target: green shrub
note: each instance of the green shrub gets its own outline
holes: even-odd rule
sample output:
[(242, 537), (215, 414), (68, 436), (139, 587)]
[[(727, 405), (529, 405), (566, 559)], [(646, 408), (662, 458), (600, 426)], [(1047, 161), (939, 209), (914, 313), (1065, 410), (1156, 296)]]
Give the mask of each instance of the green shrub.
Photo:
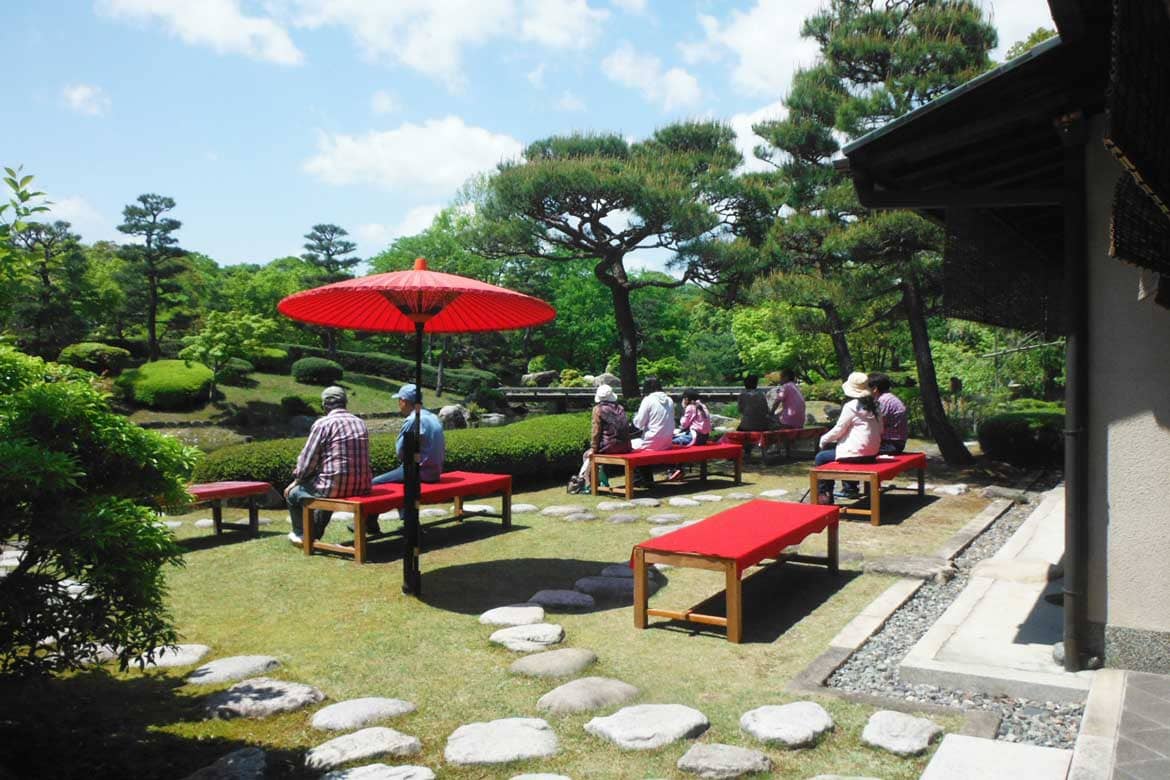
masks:
[(128, 350), (96, 342), (81, 342), (65, 346), (59, 355), (58, 362), (87, 370), (97, 374), (118, 375), (130, 364), (131, 354)]
[(978, 440), (985, 455), (994, 460), (999, 460), (1023, 467), (1060, 466), (1063, 458), (1063, 439), (1064, 417), (1063, 411), (1012, 411), (986, 418), (979, 427)]
[(212, 371), (202, 364), (180, 360), (161, 360), (124, 372), (116, 381), (117, 386), (125, 392), (127, 399), (138, 405), (158, 410), (181, 410), (193, 408), (206, 400), (212, 379)]
[(580, 371), (570, 368), (566, 368), (560, 371), (559, 386), (564, 387), (587, 387), (591, 384), (586, 381)]
[(220, 370), (219, 382), (225, 385), (240, 386), (246, 384), (249, 375), (255, 371), (255, 366), (249, 361), (238, 358), (230, 358)]
[(298, 360), (291, 365), (291, 374), (298, 383), (324, 386), (331, 385), (341, 380), (345, 370), (340, 364), (324, 358), (309, 357)]
[(842, 389), (842, 383), (838, 380), (826, 380), (814, 383), (801, 383), (799, 386), (802, 394), (806, 400), (813, 400), (840, 403), (845, 399)]
[[(416, 378), (414, 360), (377, 352), (362, 353), (340, 350), (336, 354), (336, 360), (346, 370), (390, 379), (402, 382), (414, 382)], [(444, 369), (445, 390), (457, 393), (470, 393), (478, 387), (495, 387), (500, 385), (499, 378), (493, 373), (479, 368)], [(291, 359), (298, 360), (307, 357), (328, 357), (328, 350), (303, 345), (281, 344), (288, 352)], [(425, 363), (422, 368), (424, 386), (434, 387), (437, 380), (437, 368)]]
[[(534, 417), (503, 427), (453, 430), (446, 432), (447, 449), (444, 469), (511, 474), (517, 482), (539, 482), (566, 476), (579, 468), (583, 451), (588, 445), (590, 418), (588, 413)], [(197, 466), (193, 479), (198, 482), (226, 480), (260, 480), (282, 485), (287, 483), (298, 455), (304, 443), (304, 439), (283, 439), (230, 446), (211, 453)], [(395, 452), (396, 434), (380, 434), (370, 437), (371, 464), (375, 474), (389, 470), (399, 464)]]
[(281, 398), (279, 403), (282, 411), (287, 417), (300, 416), (321, 416), (323, 412), (319, 398), (308, 396), (287, 395)]
[(288, 351), (277, 347), (266, 347), (249, 356), (251, 361), (257, 370), (265, 373), (284, 374), (289, 372), (291, 368), (291, 361)]

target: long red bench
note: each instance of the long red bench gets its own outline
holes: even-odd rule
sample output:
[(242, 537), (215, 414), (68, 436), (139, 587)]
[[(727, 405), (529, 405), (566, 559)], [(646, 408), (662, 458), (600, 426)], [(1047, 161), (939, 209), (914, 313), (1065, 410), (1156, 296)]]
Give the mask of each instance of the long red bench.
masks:
[[(270, 483), (255, 481), (222, 481), (220, 482), (191, 484), (187, 489), (188, 493), (194, 497), (197, 504), (210, 504), (212, 511), (213, 524), (216, 535), (221, 535), (224, 529), (248, 531), (252, 535), (258, 535), (259, 519), (256, 498), (269, 493), (273, 489)], [(224, 522), (222, 516), (222, 503), (226, 498), (248, 497), (249, 524)]]
[[(599, 489), (599, 468), (603, 465), (617, 465), (624, 467), (624, 494), (627, 501), (633, 497), (633, 472), (635, 468), (656, 465), (700, 462), (700, 480), (707, 480), (707, 462), (713, 460), (729, 460), (734, 462), (734, 483), (739, 484), (742, 480), (742, 466), (743, 452), (742, 447), (732, 444), (707, 443), (702, 445), (676, 446), (666, 450), (643, 450), (619, 454), (603, 453), (591, 455), (590, 471), (591, 493), (597, 496)], [(616, 492), (612, 487), (608, 487), (611, 493)]]
[(726, 431), (721, 438), (720, 442), (739, 444), (746, 447), (750, 459), (750, 446), (758, 446), (762, 452), (771, 446), (783, 445), (785, 449), (785, 458), (790, 457), (790, 449), (793, 442), (805, 439), (818, 439), (830, 429), (823, 426), (811, 426), (811, 427), (779, 429), (764, 431)]
[[(742, 642), (742, 579), (745, 571), (767, 559), (783, 562), (787, 560), (824, 565), (835, 575), (838, 571), (838, 508), (831, 506), (821, 506), (763, 500), (753, 500), (662, 536), (638, 544), (633, 548), (632, 563), (634, 570), (634, 625), (644, 630), (649, 616), (727, 627), (727, 640), (736, 643)], [(647, 566), (655, 563), (720, 571), (725, 575), (726, 616), (701, 614), (691, 609), (679, 611), (648, 607)], [(785, 548), (798, 544), (809, 535), (828, 530), (826, 556), (816, 556), (784, 553)]]
[[(403, 507), (405, 486), (401, 483), (374, 485), (369, 494), (359, 496), (316, 498), (306, 501), (303, 505), (302, 545), (305, 555), (312, 555), (314, 550), (330, 551), (353, 556), (356, 563), (361, 564), (366, 561), (366, 518)], [(454, 515), (424, 525), (433, 525), (461, 520), (466, 516), (463, 510), (463, 499), (500, 495), (502, 499), (501, 514), (472, 512), (471, 517), (500, 517), (504, 528), (511, 527), (512, 477), (507, 475), (453, 471), (442, 474), (438, 482), (421, 484), (420, 504), (454, 502)], [(352, 546), (329, 543), (312, 539), (311, 510), (350, 511), (354, 517), (354, 538)]]
[(818, 479), (863, 481), (869, 507), (855, 506), (840, 507), (842, 514), (853, 514), (869, 516), (871, 524), (876, 526), (881, 524), (881, 483), (889, 480), (906, 471), (913, 470), (917, 471), (917, 491), (920, 496), (925, 495), (924, 480), (926, 464), (926, 453), (904, 453), (896, 455), (879, 455), (873, 463), (849, 463), (831, 462), (810, 470), (810, 496), (813, 504), (818, 503)]

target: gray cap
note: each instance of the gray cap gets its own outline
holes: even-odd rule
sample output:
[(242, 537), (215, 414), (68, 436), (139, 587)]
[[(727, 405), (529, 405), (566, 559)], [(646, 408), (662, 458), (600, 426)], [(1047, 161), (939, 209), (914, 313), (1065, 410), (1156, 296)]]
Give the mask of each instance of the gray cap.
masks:
[(336, 406), (343, 406), (347, 404), (347, 394), (344, 388), (337, 386), (329, 386), (324, 389), (321, 394), (321, 398), (323, 405)]

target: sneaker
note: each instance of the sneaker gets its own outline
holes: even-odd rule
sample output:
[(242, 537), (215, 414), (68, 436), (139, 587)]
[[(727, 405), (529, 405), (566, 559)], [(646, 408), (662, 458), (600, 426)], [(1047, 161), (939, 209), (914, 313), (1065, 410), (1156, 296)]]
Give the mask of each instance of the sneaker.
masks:
[(298, 547), (303, 546), (303, 541), (302, 537), (294, 532), (289, 531), (288, 538), (289, 542)]
[(671, 471), (667, 477), (667, 481), (678, 481), (683, 479), (684, 473), (681, 468), (677, 468)]

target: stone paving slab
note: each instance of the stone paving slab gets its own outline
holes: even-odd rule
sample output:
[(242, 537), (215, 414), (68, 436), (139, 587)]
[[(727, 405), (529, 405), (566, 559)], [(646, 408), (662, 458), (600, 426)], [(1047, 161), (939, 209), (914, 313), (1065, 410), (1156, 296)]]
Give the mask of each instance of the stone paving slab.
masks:
[(386, 727), (371, 727), (335, 738), (313, 748), (306, 755), (305, 762), (306, 768), (320, 770), (331, 769), (345, 763), (379, 756), (406, 757), (418, 754), (421, 750), (421, 741), (416, 737), (407, 735)]
[(641, 518), (640, 516), (632, 513), (620, 512), (616, 512), (607, 516), (606, 521), (612, 524), (620, 524), (638, 522)]
[(406, 714), (415, 711), (416, 707), (412, 702), (392, 698), (378, 697), (364, 697), (339, 702), (328, 706), (315, 713), (311, 720), (311, 727), (322, 730), (342, 730), (357, 729), (377, 721)]
[(863, 731), (861, 739), (862, 743), (904, 757), (920, 755), (926, 751), (932, 741), (942, 733), (942, 729), (936, 724), (928, 719), (890, 710), (881, 710), (870, 716)]
[(541, 515), (555, 517), (560, 517), (573, 514), (586, 512), (588, 508), (583, 505), (552, 505), (544, 508), (541, 512)]
[(561, 589), (549, 589), (537, 591), (528, 601), (539, 605), (549, 612), (582, 612), (591, 610), (596, 607), (596, 603), (592, 596), (575, 590)]
[(208, 717), (221, 719), (244, 718), (263, 718), (282, 713), (295, 711), (317, 703), (325, 699), (324, 693), (314, 687), (301, 683), (265, 678), (255, 678), (242, 681), (225, 690), (210, 696), (205, 705), (205, 711)]
[(640, 507), (652, 508), (661, 506), (661, 500), (656, 498), (634, 498), (630, 502)]
[(485, 625), (514, 626), (540, 623), (544, 621), (545, 613), (544, 608), (538, 605), (524, 603), (497, 607), (482, 613), (479, 617), (479, 622)]
[(445, 760), (449, 763), (459, 765), (499, 764), (528, 759), (548, 757), (556, 753), (559, 746), (556, 735), (547, 722), (536, 718), (507, 718), (486, 722), (479, 722), (460, 726), (448, 738), (444, 753)]
[(545, 650), (550, 646), (562, 642), (565, 636), (563, 628), (556, 624), (541, 623), (537, 624), (513, 626), (501, 629), (491, 634), (489, 641), (504, 647), (515, 652), (539, 652)]
[(700, 506), (701, 502), (689, 497), (676, 496), (669, 499), (668, 504), (675, 507), (691, 507)]
[(184, 780), (261, 780), (265, 777), (267, 760), (266, 754), (261, 748), (249, 747), (230, 752), (211, 764), (187, 776)]
[(209, 646), (198, 644), (181, 644), (179, 645), (155, 648), (153, 652), (153, 660), (147, 661), (146, 656), (140, 656), (138, 660), (130, 662), (132, 667), (136, 667), (139, 660), (145, 664), (145, 669), (156, 668), (173, 668), (194, 665), (203, 659), (210, 650)]
[(694, 738), (706, 731), (710, 724), (705, 715), (693, 708), (677, 704), (643, 704), (624, 708), (609, 716), (593, 718), (583, 726), (587, 732), (610, 741), (624, 749), (633, 750), (655, 749), (684, 738)]
[(803, 701), (782, 705), (768, 705), (756, 708), (743, 714), (740, 719), (741, 729), (762, 742), (779, 745), (788, 748), (812, 747), (826, 733), (834, 728), (833, 720), (822, 706), (814, 702)]
[(758, 751), (740, 747), (715, 743), (699, 743), (692, 746), (678, 761), (676, 765), (680, 771), (698, 775), (703, 778), (732, 778), (751, 773), (766, 773), (772, 771), (772, 762), (767, 756)]
[(953, 734), (947, 734), (932, 757), (920, 780), (983, 780), (987, 778), (1026, 778), (1030, 780), (1065, 780), (1072, 754), (1071, 750), (1034, 746)]
[(531, 514), (539, 511), (539, 507), (536, 505), (527, 503), (512, 504), (511, 511), (513, 515), (522, 514)]
[(556, 678), (576, 675), (597, 661), (597, 655), (592, 651), (579, 648), (562, 648), (528, 656), (515, 661), (509, 668), (510, 673), (533, 677)]
[(246, 656), (235, 656), (214, 660), (194, 670), (186, 680), (188, 684), (210, 685), (219, 684), (249, 677), (273, 670), (280, 666), (280, 662), (276, 657), (259, 655), (250, 655)]
[(350, 769), (331, 771), (322, 776), (321, 780), (434, 780), (436, 776), (434, 772), (427, 767), (410, 765), (404, 765), (392, 766), (381, 763), (376, 763)]
[(614, 500), (601, 501), (597, 505), (597, 509), (601, 511), (609, 512), (632, 509), (639, 506), (632, 501)]
[(640, 694), (638, 688), (623, 681), (601, 677), (584, 677), (566, 683), (542, 696), (537, 703), (537, 709), (557, 715), (562, 715), (606, 708), (626, 703)]

